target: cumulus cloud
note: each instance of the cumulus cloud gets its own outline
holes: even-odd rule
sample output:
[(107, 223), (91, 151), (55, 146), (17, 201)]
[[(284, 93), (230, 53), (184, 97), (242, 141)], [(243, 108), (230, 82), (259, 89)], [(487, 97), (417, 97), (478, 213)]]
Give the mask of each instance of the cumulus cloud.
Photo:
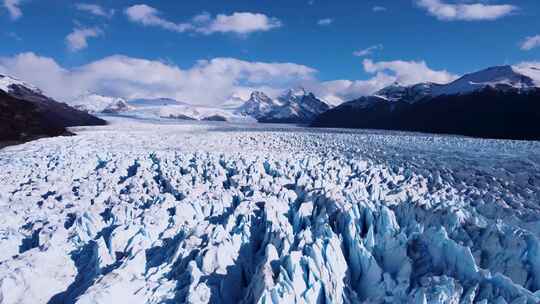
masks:
[(363, 57), (368, 56), (372, 54), (376, 51), (384, 49), (382, 44), (377, 44), (379, 45), (374, 45), (364, 49), (358, 50), (354, 52), (353, 51), (353, 55), (359, 57)]
[(7, 10), (12, 20), (14, 20), (18, 19), (22, 16), (22, 12), (19, 6), (21, 5), (22, 0), (3, 0), (3, 5)]
[(445, 70), (439, 71), (433, 70), (428, 67), (425, 61), (403, 61), (399, 60), (393, 61), (385, 61), (375, 62), (369, 59), (364, 59), (363, 64), (364, 70), (369, 73), (378, 73), (382, 72), (394, 77), (397, 82), (407, 85), (424, 82), (447, 83), (456, 79), (457, 76)]
[(129, 7), (125, 10), (126, 16), (127, 14), (129, 20), (136, 23), (139, 23), (146, 26), (155, 26), (163, 28), (169, 30), (179, 32), (184, 32), (188, 30), (192, 29), (192, 25), (185, 23), (175, 23), (164, 19), (160, 17), (159, 11), (154, 8), (144, 4), (140, 4)]
[(227, 15), (221, 14), (217, 15), (215, 19), (211, 20), (206, 24), (198, 25), (198, 31), (208, 34), (217, 32), (226, 33), (228, 32), (240, 34), (246, 34), (258, 31), (268, 31), (275, 28), (281, 27), (282, 25), (281, 21), (275, 18), (272, 18), (260, 13), (236, 12), (231, 15)]
[(540, 35), (536, 35), (534, 36), (526, 37), (524, 41), (521, 44), (521, 49), (526, 51), (531, 50), (535, 48), (540, 47)]
[(88, 39), (97, 37), (103, 34), (102, 30), (98, 28), (75, 28), (71, 33), (66, 36), (66, 43), (69, 50), (73, 52), (76, 52), (81, 50), (87, 48), (88, 44)]
[(393, 83), (398, 82), (404, 85), (410, 85), (422, 82), (447, 83), (456, 79), (458, 76), (445, 71), (439, 71), (430, 69), (424, 61), (385, 61), (375, 62), (369, 59), (363, 59), (363, 65), (364, 71), (374, 75), (366, 80), (337, 80), (308, 84), (307, 86), (321, 97), (334, 104), (339, 104), (344, 101), (352, 100), (361, 96), (369, 95)]
[(390, 85), (395, 81), (395, 77), (392, 76), (385, 73), (379, 73), (366, 80), (346, 80), (344, 79), (313, 83), (304, 85), (310, 90), (314, 92), (319, 97), (334, 105), (338, 105), (346, 101), (352, 100), (362, 96), (370, 95), (384, 87)]
[(461, 3), (453, 4), (446, 3), (440, 0), (417, 0), (416, 2), (418, 6), (427, 10), (429, 14), (436, 17), (437, 19), (445, 21), (452, 21), (459, 20), (468, 21), (491, 20), (499, 19), (510, 14), (518, 9), (516, 6), (508, 4), (492, 5), (480, 3), (466, 4)]
[(51, 58), (40, 56), (33, 53), (22, 53), (12, 57), (0, 57), (0, 73), (14, 76), (40, 87), (45, 93), (58, 100), (68, 102), (83, 93), (90, 92), (129, 99), (134, 98), (171, 98), (199, 105), (219, 105), (225, 103), (232, 96), (248, 97), (252, 90), (261, 90), (272, 96), (290, 87), (303, 86), (330, 102), (336, 104), (372, 93), (396, 81), (406, 84), (428, 81), (443, 83), (451, 81), (457, 77), (448, 72), (431, 70), (424, 61), (387, 61), (375, 62), (367, 59), (363, 61), (363, 69), (373, 76), (364, 80), (344, 80), (320, 81), (316, 78), (317, 70), (307, 66), (291, 63), (252, 62), (231, 58), (216, 58), (209, 60), (200, 60), (187, 70), (165, 62), (117, 55), (103, 58), (78, 67), (64, 68)]
[(317, 24), (322, 26), (326, 26), (332, 24), (334, 20), (331, 18), (326, 18), (318, 20)]
[(374, 6), (373, 8), (372, 6), (372, 11), (375, 12), (383, 12), (387, 10), (387, 8), (386, 7), (378, 6)]
[(111, 18), (114, 14), (115, 13), (114, 9), (110, 9), (108, 10), (100, 6), (95, 4), (81, 3), (77, 3), (76, 5), (75, 3), (75, 8), (81, 11), (83, 11), (100, 17)]
[(222, 33), (248, 34), (259, 31), (267, 31), (282, 26), (281, 22), (278, 18), (269, 17), (263, 14), (246, 12), (236, 12), (230, 15), (220, 14), (214, 17), (207, 13), (203, 13), (194, 17), (188, 22), (176, 23), (163, 18), (158, 10), (150, 6), (144, 4), (140, 4), (129, 7), (124, 11), (130, 21), (147, 26), (153, 26), (160, 27), (167, 30), (178, 32), (193, 32), (205, 34)]
[(182, 69), (177, 66), (159, 61), (135, 58), (118, 55), (108, 57), (74, 68), (63, 68), (55, 60), (32, 53), (23, 53), (16, 56), (0, 58), (0, 72), (20, 78), (39, 87), (50, 96), (62, 101), (69, 101), (81, 94), (88, 91), (106, 95), (127, 98), (153, 98), (166, 97), (198, 104), (220, 104), (235, 93), (249, 91), (253, 89), (270, 88), (276, 89), (284, 88), (302, 81), (310, 81), (316, 72), (313, 68), (291, 63), (277, 63), (251, 62), (230, 58), (217, 58), (210, 60), (201, 60), (188, 69)]

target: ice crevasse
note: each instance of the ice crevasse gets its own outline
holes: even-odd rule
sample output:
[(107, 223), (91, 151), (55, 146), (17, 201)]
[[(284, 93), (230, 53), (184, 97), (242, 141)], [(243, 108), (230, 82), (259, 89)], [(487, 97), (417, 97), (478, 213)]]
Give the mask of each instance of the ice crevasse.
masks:
[(506, 201), (517, 205), (505, 207), (501, 197), (473, 185), (458, 188), (456, 181), (440, 172), (423, 171), (397, 163), (382, 163), (362, 156), (354, 157), (330, 153), (248, 153), (234, 152), (160, 151), (152, 153), (136, 149), (132, 151), (97, 152), (93, 150), (30, 156), (2, 163), (7, 173), (0, 178), (0, 248), (0, 303), (9, 303), (373, 303), (538, 303), (540, 299), (540, 263), (538, 210), (516, 199)]

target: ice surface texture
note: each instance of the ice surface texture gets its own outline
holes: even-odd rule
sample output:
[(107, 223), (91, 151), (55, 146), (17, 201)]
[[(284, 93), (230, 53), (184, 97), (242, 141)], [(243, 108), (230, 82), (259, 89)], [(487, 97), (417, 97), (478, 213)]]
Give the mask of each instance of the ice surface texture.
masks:
[(0, 150), (0, 303), (452, 303), (537, 303), (540, 299), (540, 166), (540, 142), (499, 141), (370, 131), (345, 132), (269, 127), (247, 130), (235, 127), (138, 123), (119, 119), (109, 126), (77, 129), (79, 136), (44, 139)]

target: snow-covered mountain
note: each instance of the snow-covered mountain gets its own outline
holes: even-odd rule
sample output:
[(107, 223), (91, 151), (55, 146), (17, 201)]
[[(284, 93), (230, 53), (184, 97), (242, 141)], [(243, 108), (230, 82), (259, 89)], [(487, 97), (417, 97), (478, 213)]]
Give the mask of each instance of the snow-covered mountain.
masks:
[(521, 139), (540, 139), (540, 126), (535, 122), (540, 121), (540, 68), (531, 65), (501, 66), (488, 68), (474, 73), (467, 74), (448, 84), (423, 83), (407, 86), (396, 83), (377, 92), (372, 96), (362, 97), (343, 104), (320, 115), (315, 120), (312, 126), (327, 127), (369, 128), (458, 134), (482, 137)]
[(260, 119), (265, 117), (275, 110), (283, 105), (276, 100), (271, 98), (264, 93), (259, 91), (254, 91), (251, 95), (248, 101), (247, 101), (237, 109), (237, 113), (243, 115), (250, 116), (256, 119)]
[(97, 94), (84, 94), (72, 101), (73, 106), (80, 110), (91, 113), (112, 114), (119, 114), (132, 117), (157, 119), (164, 118), (206, 121), (224, 121), (237, 122), (241, 121), (252, 122), (256, 120), (245, 117), (234, 114), (233, 111), (216, 107), (195, 106), (188, 103), (169, 98), (139, 99), (132, 99), (128, 101), (121, 98), (110, 97)]
[(146, 99), (142, 98), (128, 100), (91, 93), (83, 94), (70, 102), (77, 109), (91, 113), (120, 114), (125, 116), (161, 118), (171, 118), (193, 120), (212, 120), (242, 122), (278, 122), (309, 123), (318, 115), (330, 108), (328, 104), (318, 98), (312, 93), (308, 92), (302, 88), (287, 90), (280, 96), (276, 98), (270, 98), (264, 92), (254, 91), (247, 101), (238, 96), (234, 95), (224, 104), (220, 106), (199, 106), (169, 98), (162, 98)]
[(148, 107), (169, 106), (179, 106), (177, 105), (186, 106), (190, 106), (190, 104), (173, 99), (169, 98), (161, 98), (147, 99), (142, 98), (138, 99), (130, 99), (128, 103), (132, 106), (135, 107)]
[(36, 94), (42, 94), (41, 90), (34, 86), (30, 84), (24, 82), (16, 78), (5, 75), (0, 75), (0, 90), (4, 91), (4, 92), (13, 94), (17, 92), (19, 90), (23, 90), (30, 91)]
[(238, 108), (236, 112), (242, 115), (250, 116), (256, 119), (260, 122), (282, 122), (307, 123), (311, 121), (318, 115), (330, 109), (330, 106), (325, 102), (317, 98), (313, 93), (309, 92), (302, 88), (297, 88), (288, 90), (278, 97), (274, 99), (261, 92), (256, 91), (252, 93), (249, 100), (243, 105)]
[(425, 97), (430, 96), (437, 92), (442, 85), (434, 83), (427, 82), (408, 86), (396, 82), (380, 90), (373, 95), (390, 101), (397, 101), (399, 100), (409, 102), (415, 102)]
[(127, 103), (127, 101), (121, 98), (111, 97), (93, 93), (89, 93), (79, 96), (70, 103), (77, 109), (91, 113), (118, 113), (127, 111), (133, 109), (133, 107)]
[(540, 87), (540, 68), (532, 66), (511, 66), (508, 65), (492, 67), (476, 72), (465, 75), (447, 84), (426, 83), (422, 83), (411, 85), (404, 85), (397, 82), (378, 91), (372, 95), (391, 101), (398, 101), (415, 102), (427, 97), (432, 97), (444, 95), (451, 95), (466, 94), (484, 89), (488, 87), (498, 90), (504, 91), (511, 90), (519, 90), (524, 91)]
[(232, 111), (215, 107), (196, 106), (183, 103), (181, 104), (174, 104), (170, 101), (167, 105), (149, 105), (147, 104), (143, 106), (139, 103), (139, 105), (128, 111), (123, 112), (122, 115), (143, 118), (164, 118), (190, 120), (207, 121), (217, 121), (240, 122), (255, 122), (256, 120), (251, 118), (235, 114)]
[(36, 87), (18, 79), (8, 76), (0, 75), (0, 141), (24, 141), (43, 136), (55, 136), (63, 134), (68, 134), (65, 127), (88, 125), (101, 125), (106, 122), (87, 113), (73, 108), (64, 103), (60, 103), (46, 96), (41, 90)]
[(524, 68), (519, 69), (519, 68), (512, 66), (506, 65), (492, 67), (473, 73), (467, 74), (448, 84), (439, 86), (433, 91), (433, 95), (447, 95), (464, 94), (490, 87), (500, 90), (526, 90), (538, 87), (538, 81), (525, 74), (528, 71)]

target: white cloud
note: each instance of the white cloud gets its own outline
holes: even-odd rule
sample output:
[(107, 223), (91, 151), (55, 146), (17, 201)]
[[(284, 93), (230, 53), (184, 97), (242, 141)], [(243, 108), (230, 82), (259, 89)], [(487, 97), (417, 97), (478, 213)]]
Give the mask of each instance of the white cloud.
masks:
[(90, 13), (94, 15), (102, 17), (111, 18), (114, 14), (115, 13), (114, 9), (107, 10), (104, 8), (100, 6), (95, 4), (82, 3), (78, 3), (74, 5), (78, 10)]
[(526, 51), (531, 50), (534, 48), (540, 47), (540, 35), (538, 35), (534, 36), (526, 37), (524, 41), (521, 44), (521, 49)]
[(382, 44), (377, 44), (379, 45), (374, 45), (364, 49), (358, 50), (354, 52), (353, 53), (354, 56), (363, 57), (368, 56), (372, 54), (376, 51), (384, 49)]
[(363, 62), (363, 69), (373, 76), (365, 80), (337, 80), (321, 82), (316, 77), (316, 70), (307, 66), (291, 63), (250, 62), (232, 58), (217, 58), (199, 61), (187, 69), (182, 69), (177, 66), (159, 61), (135, 58), (118, 55), (103, 58), (78, 67), (64, 68), (51, 58), (39, 56), (33, 53), (22, 53), (12, 57), (0, 57), (0, 72), (20, 78), (39, 87), (47, 94), (59, 100), (68, 102), (78, 95), (88, 91), (110, 96), (129, 98), (153, 98), (166, 97), (201, 105), (219, 105), (225, 102), (233, 95), (247, 97), (252, 90), (260, 90), (274, 96), (283, 90), (300, 85), (304, 86), (319, 96), (335, 104), (370, 94), (396, 81), (406, 84), (428, 81), (442, 83), (448, 82), (458, 77), (448, 72), (431, 70), (424, 61), (388, 61), (374, 62), (365, 58)]
[(204, 34), (223, 33), (248, 34), (253, 32), (262, 31), (267, 31), (282, 26), (281, 21), (275, 18), (269, 17), (263, 14), (246, 12), (236, 12), (230, 15), (219, 14), (213, 18), (209, 13), (203, 13), (192, 18), (189, 22), (181, 23), (176, 23), (162, 18), (160, 12), (154, 8), (144, 4), (139, 4), (127, 8), (125, 12), (130, 21), (148, 26), (156, 26), (168, 30), (178, 32), (185, 32), (190, 31)]
[(246, 34), (258, 31), (266, 31), (283, 26), (282, 25), (281, 21), (275, 18), (271, 18), (259, 13), (240, 12), (236, 12), (231, 15), (225, 15), (221, 14), (217, 15), (215, 19), (210, 21), (209, 24), (198, 27), (198, 31), (206, 34), (210, 34), (216, 32), (226, 33), (228, 32), (240, 34)]
[(326, 18), (318, 20), (318, 25), (325, 26), (332, 24), (334, 20), (331, 18)]
[(162, 97), (173, 98), (197, 104), (220, 104), (235, 93), (250, 91), (256, 89), (279, 90), (313, 78), (316, 70), (305, 66), (291, 63), (277, 63), (251, 62), (230, 58), (217, 58), (210, 60), (201, 60), (188, 69), (182, 69), (177, 66), (158, 61), (135, 58), (118, 55), (107, 57), (81, 66), (68, 69), (62, 67), (52, 59), (31, 53), (23, 53), (16, 56), (0, 58), (0, 72), (20, 78), (39, 87), (51, 96), (61, 101), (69, 101), (86, 91), (126, 98), (155, 98)]
[(379, 6), (375, 6), (372, 8), (373, 12), (383, 12), (387, 10), (387, 8), (385, 7)]
[(125, 10), (126, 16), (127, 14), (129, 20), (133, 22), (142, 24), (146, 26), (155, 26), (163, 28), (169, 30), (179, 32), (184, 32), (192, 28), (191, 24), (183, 23), (179, 23), (179, 24), (165, 20), (159, 16), (159, 11), (154, 8), (144, 4), (140, 4), (129, 7)]
[(76, 52), (86, 48), (88, 45), (88, 41), (87, 43), (88, 38), (94, 38), (99, 36), (104, 33), (98, 28), (76, 28), (69, 34), (67, 36), (65, 40), (69, 50), (73, 52)]
[(399, 60), (393, 61), (386, 61), (374, 62), (369, 59), (364, 59), (363, 64), (364, 70), (369, 73), (377, 73), (381, 72), (386, 73), (394, 77), (397, 82), (407, 85), (424, 82), (447, 83), (456, 79), (458, 77), (444, 70), (440, 71), (433, 70), (428, 67), (425, 61), (403, 61)]
[(369, 95), (395, 82), (398, 82), (405, 85), (410, 85), (422, 82), (447, 83), (456, 79), (458, 77), (446, 71), (438, 71), (430, 69), (424, 61), (388, 61), (374, 62), (368, 59), (364, 59), (363, 64), (364, 71), (374, 76), (366, 80), (338, 80), (307, 84), (306, 86), (319, 96), (334, 104), (338, 104), (344, 101), (352, 100), (361, 96)]
[(386, 86), (391, 84), (395, 81), (395, 77), (382, 73), (378, 73), (372, 77), (366, 80), (335, 80), (316, 83), (306, 84), (306, 87), (320, 97), (334, 105), (338, 105), (343, 102), (355, 99), (361, 96), (369, 95)]
[(12, 20), (14, 20), (18, 19), (22, 16), (22, 12), (20, 8), (19, 7), (22, 1), (23, 0), (3, 0), (3, 5), (8, 11)]
[(448, 21), (461, 20), (465, 21), (494, 20), (506, 16), (518, 9), (516, 6), (507, 4), (497, 5), (491, 5), (479, 3), (469, 4), (449, 4), (439, 0), (416, 0), (417, 5), (427, 10), (429, 14), (434, 15), (438, 20)]

